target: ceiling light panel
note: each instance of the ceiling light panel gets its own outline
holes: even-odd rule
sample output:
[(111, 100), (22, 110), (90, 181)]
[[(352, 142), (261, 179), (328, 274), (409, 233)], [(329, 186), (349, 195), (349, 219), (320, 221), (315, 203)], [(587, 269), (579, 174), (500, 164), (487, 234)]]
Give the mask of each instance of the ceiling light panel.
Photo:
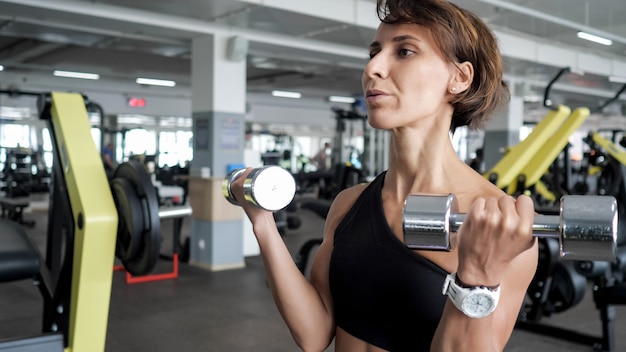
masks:
[(53, 75), (58, 77), (73, 78), (82, 79), (93, 80), (97, 80), (101, 77), (98, 74), (81, 72), (68, 71), (58, 70), (53, 71)]
[(175, 87), (177, 82), (170, 80), (154, 79), (150, 78), (136, 78), (136, 83), (144, 85), (164, 86), (165, 87)]
[(585, 32), (579, 31), (577, 34), (578, 38), (579, 38), (593, 42), (607, 46), (613, 45), (612, 44), (612, 40), (607, 39), (602, 37), (590, 34)]
[(272, 90), (272, 96), (279, 97), (287, 98), (298, 99), (302, 97), (302, 94), (298, 92), (297, 92), (274, 90), (273, 92)]

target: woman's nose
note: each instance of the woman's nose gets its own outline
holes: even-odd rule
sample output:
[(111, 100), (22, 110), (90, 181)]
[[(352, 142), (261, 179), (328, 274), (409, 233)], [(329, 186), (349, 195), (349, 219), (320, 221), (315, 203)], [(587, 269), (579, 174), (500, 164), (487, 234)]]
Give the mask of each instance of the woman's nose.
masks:
[(364, 75), (370, 78), (382, 78), (386, 76), (388, 70), (386, 62), (381, 52), (375, 56), (370, 59), (370, 60), (366, 65), (364, 71)]

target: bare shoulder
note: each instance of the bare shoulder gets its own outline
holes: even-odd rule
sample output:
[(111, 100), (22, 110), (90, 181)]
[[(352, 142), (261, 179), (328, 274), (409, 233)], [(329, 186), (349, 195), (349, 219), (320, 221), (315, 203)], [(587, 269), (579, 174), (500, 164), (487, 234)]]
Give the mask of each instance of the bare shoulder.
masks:
[(334, 203), (346, 203), (353, 204), (363, 191), (370, 183), (362, 183), (357, 185), (356, 185), (341, 191), (337, 196)]
[(461, 211), (465, 212), (477, 198), (499, 198), (504, 196), (508, 196), (508, 194), (487, 180), (481, 177), (481, 179), (476, 180), (472, 180), (473, 182), (464, 185), (464, 188), (462, 192), (455, 193)]
[(311, 269), (311, 282), (320, 293), (326, 307), (332, 311), (332, 302), (328, 279), (329, 278), (330, 260), (333, 248), (335, 230), (338, 225), (345, 216), (367, 185), (363, 185), (358, 185), (342, 191), (337, 195), (332, 203), (326, 218), (324, 232), (324, 237), (315, 257), (313, 265)]
[(336, 196), (329, 210), (326, 221), (325, 234), (334, 233), (334, 230), (354, 204), (363, 191), (368, 186), (367, 182), (363, 184), (359, 184), (342, 191)]

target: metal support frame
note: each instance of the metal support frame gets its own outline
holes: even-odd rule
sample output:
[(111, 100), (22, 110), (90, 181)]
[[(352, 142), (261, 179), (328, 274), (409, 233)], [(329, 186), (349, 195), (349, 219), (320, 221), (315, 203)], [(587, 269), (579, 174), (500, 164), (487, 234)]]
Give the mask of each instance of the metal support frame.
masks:
[[(112, 280), (112, 270), (115, 250), (118, 216), (101, 160), (90, 132), (90, 126), (83, 96), (78, 93), (53, 93), (41, 95), (38, 102), (41, 119), (47, 120), (53, 137), (55, 156), (55, 188), (52, 200), (58, 202), (51, 205), (51, 223), (48, 230), (48, 253), (47, 263), (53, 280), (58, 275), (56, 287), (50, 287), (53, 299), (46, 299), (44, 307), (44, 331), (62, 330), (67, 351), (78, 352), (104, 351), (105, 346)], [(61, 260), (58, 241), (70, 241), (65, 254), (65, 260)], [(59, 314), (63, 315), (63, 320), (57, 320)]]

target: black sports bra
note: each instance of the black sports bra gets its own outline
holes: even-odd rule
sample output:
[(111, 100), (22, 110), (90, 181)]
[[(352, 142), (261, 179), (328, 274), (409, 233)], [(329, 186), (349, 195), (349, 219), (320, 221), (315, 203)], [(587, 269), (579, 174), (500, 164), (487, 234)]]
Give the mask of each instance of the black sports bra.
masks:
[(331, 258), (329, 280), (334, 303), (335, 317), (337, 326), (354, 336), (378, 347), (391, 351), (428, 351), (446, 301), (441, 291), (446, 271), (408, 248), (393, 234), (386, 220), (382, 206), (381, 192), (386, 172), (382, 173), (366, 187), (335, 231), (333, 252)]

